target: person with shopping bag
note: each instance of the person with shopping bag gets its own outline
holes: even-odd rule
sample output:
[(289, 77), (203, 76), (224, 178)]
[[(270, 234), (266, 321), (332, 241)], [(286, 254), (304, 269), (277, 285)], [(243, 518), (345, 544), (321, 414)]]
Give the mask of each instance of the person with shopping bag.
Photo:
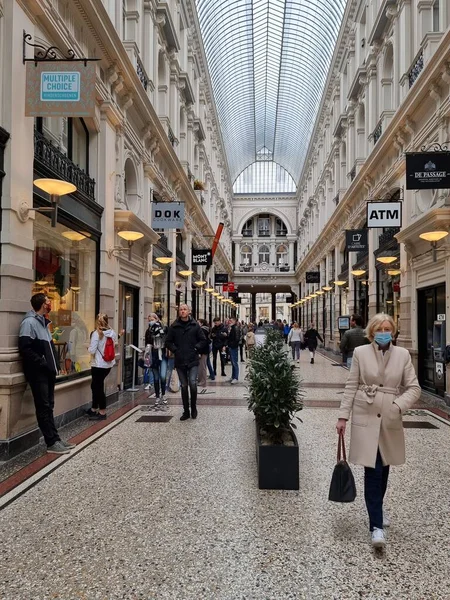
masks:
[(340, 408), (336, 429), (339, 435), (345, 435), (347, 421), (352, 415), (349, 461), (365, 467), (364, 488), (365, 500), (369, 518), (372, 546), (380, 548), (384, 547), (386, 542), (384, 528), (389, 525), (389, 520), (383, 513), (383, 500), (387, 487), (390, 465), (402, 465), (405, 461), (405, 445), (402, 415), (419, 400), (421, 391), (408, 350), (391, 344), (396, 332), (396, 325), (391, 316), (381, 313), (372, 317), (367, 326), (366, 335), (372, 344), (355, 348), (351, 367)]

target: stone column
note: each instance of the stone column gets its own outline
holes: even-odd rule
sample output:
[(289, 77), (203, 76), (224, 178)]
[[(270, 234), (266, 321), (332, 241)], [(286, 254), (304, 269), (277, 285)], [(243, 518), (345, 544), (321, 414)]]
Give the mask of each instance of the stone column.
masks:
[(252, 322), (256, 322), (256, 293), (251, 291), (250, 296), (251, 307), (250, 314), (250, 319)]
[(368, 271), (367, 275), (368, 283), (368, 288), (367, 293), (368, 297), (369, 319), (376, 314), (377, 306), (377, 298), (376, 279), (377, 277), (376, 260), (373, 252), (378, 248), (378, 238), (379, 232), (376, 228), (368, 230), (369, 253), (368, 258)]
[(272, 320), (276, 320), (276, 293), (272, 292), (271, 295), (271, 316)]

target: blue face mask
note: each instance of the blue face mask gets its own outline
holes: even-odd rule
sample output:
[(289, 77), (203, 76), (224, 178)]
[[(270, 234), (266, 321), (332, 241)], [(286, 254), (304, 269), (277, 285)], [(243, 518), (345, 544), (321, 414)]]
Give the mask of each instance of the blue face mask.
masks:
[(391, 332), (376, 332), (374, 336), (374, 340), (377, 344), (381, 346), (388, 345), (392, 340), (392, 336)]

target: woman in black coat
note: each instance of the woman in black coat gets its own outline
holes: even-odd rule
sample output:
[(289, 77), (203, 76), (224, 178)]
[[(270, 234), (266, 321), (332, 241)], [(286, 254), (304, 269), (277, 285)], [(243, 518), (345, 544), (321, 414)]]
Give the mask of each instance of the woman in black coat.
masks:
[(315, 327), (315, 325), (312, 321), (309, 328), (304, 334), (304, 338), (306, 346), (309, 350), (310, 354), (310, 364), (314, 364), (314, 359), (315, 353), (318, 343), (318, 339), (323, 343), (325, 343)]

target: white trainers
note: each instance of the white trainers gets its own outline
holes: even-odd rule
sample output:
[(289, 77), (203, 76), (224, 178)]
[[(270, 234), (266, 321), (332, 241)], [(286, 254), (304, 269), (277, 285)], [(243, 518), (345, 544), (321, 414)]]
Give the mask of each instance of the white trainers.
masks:
[(383, 515), (383, 528), (390, 527), (390, 523), (391, 524), (389, 516), (385, 513)]
[(144, 390), (149, 390), (151, 386), (152, 385), (149, 384), (145, 385)]
[(232, 384), (233, 384), (233, 385), (238, 383), (238, 380), (237, 379), (233, 379), (229, 382)]
[(374, 529), (371, 534), (372, 546), (375, 548), (384, 548), (386, 544), (385, 536), (384, 531), (383, 529), (375, 528)]

